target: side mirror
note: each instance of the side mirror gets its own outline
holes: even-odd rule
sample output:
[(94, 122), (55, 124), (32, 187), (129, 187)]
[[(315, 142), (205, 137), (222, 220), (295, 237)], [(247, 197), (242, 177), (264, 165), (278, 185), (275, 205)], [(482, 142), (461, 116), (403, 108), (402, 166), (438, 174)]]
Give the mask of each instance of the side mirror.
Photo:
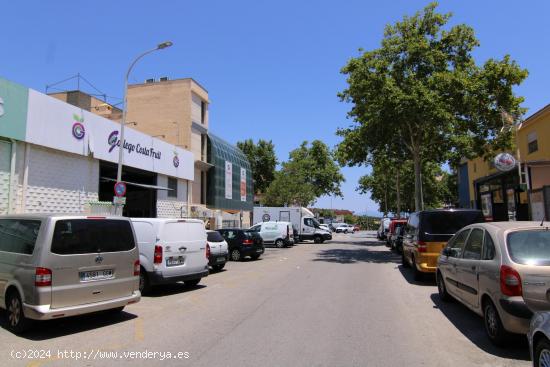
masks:
[(442, 252), (443, 255), (448, 257), (453, 255), (453, 250), (451, 248), (445, 247)]

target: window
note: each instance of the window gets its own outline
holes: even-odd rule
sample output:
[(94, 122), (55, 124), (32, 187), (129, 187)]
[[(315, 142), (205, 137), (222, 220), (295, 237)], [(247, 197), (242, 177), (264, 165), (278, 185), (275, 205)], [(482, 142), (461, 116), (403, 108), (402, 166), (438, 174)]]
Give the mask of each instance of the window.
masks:
[(176, 178), (168, 177), (168, 188), (172, 190), (168, 190), (168, 194), (167, 195), (168, 197), (177, 198), (177, 187), (178, 182)]
[(538, 149), (538, 143), (536, 131), (533, 131), (527, 135), (528, 151), (529, 155), (530, 154), (537, 151)]
[(207, 232), (207, 241), (210, 242), (223, 242), (224, 240), (220, 233), (215, 231), (211, 231), (213, 232)]
[(201, 123), (204, 124), (205, 124), (206, 118), (206, 114), (207, 106), (206, 102), (205, 102), (201, 100)]
[(52, 253), (63, 255), (72, 254), (82, 254), (102, 252), (112, 252), (129, 251), (135, 247), (134, 238), (130, 222), (126, 220), (108, 220), (73, 219), (71, 220), (58, 220), (55, 225), (51, 248)]
[(447, 246), (451, 251), (449, 257), (461, 257), (463, 247), (466, 240), (470, 231), (469, 229), (458, 233), (451, 239), (447, 245)]
[(509, 253), (513, 261), (519, 264), (542, 266), (546, 266), (550, 265), (550, 231), (543, 229), (539, 230), (524, 230), (510, 233), (507, 237), (507, 245)]
[(485, 260), (491, 260), (494, 258), (495, 254), (495, 246), (490, 234), (487, 231), (485, 234), (483, 250), (482, 259)]
[(464, 248), (463, 257), (464, 259), (479, 260), (481, 259), (481, 253), (483, 241), (484, 231), (478, 228), (474, 228), (472, 231)]
[(2, 219), (4, 220), (0, 220), (0, 251), (31, 255), (33, 252), (41, 223), (41, 222), (37, 220)]
[(252, 227), (248, 230), (251, 232), (260, 232), (261, 230), (261, 225), (257, 225)]
[(311, 227), (315, 227), (314, 222), (312, 218), (305, 218), (304, 220), (304, 224), (307, 226)]

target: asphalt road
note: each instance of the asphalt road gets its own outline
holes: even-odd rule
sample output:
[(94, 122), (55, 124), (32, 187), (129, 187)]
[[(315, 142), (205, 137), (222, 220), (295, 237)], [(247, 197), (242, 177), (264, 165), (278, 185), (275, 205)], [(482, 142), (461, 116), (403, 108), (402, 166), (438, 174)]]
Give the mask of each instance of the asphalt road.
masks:
[[(353, 235), (338, 234), (333, 241), (319, 245), (307, 243), (287, 249), (268, 249), (261, 260), (227, 264), (227, 270), (208, 276), (193, 290), (180, 285), (162, 287), (136, 305), (128, 306), (122, 314), (113, 316), (104, 314), (44, 322), (23, 337), (16, 336), (0, 328), (0, 366), (7, 366), (161, 366), (385, 366), (530, 366), (526, 340), (521, 337), (505, 350), (493, 347), (485, 336), (481, 319), (458, 303), (440, 304), (434, 279), (419, 283), (414, 282), (408, 271), (400, 266), (400, 258), (375, 239), (373, 233), (360, 232)], [(38, 358), (20, 358), (29, 352)], [(124, 353), (138, 352), (132, 356)]]

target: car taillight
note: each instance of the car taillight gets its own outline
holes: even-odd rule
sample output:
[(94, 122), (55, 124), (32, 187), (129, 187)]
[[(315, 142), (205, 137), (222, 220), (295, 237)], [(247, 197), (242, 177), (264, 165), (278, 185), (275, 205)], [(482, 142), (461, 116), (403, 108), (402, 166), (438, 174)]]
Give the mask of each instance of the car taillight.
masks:
[(158, 245), (155, 246), (154, 255), (154, 264), (160, 264), (162, 263), (163, 251), (162, 246)]
[(39, 267), (35, 269), (35, 286), (41, 287), (42, 286), (51, 286), (52, 282), (52, 272), (51, 270), (46, 268)]
[(417, 246), (418, 252), (427, 252), (427, 243), (422, 241), (418, 241), (418, 245)]
[(209, 259), (211, 254), (211, 252), (209, 244), (207, 242), (206, 247), (206, 258)]
[(522, 296), (522, 289), (521, 278), (519, 274), (516, 270), (511, 267), (504, 265), (500, 266), (500, 285), (501, 291), (504, 295), (511, 296)]
[(134, 263), (134, 276), (139, 276), (140, 272), (140, 261), (138, 260), (137, 259)]
[(253, 240), (249, 239), (245, 239), (243, 242), (244, 245), (251, 245), (253, 244)]

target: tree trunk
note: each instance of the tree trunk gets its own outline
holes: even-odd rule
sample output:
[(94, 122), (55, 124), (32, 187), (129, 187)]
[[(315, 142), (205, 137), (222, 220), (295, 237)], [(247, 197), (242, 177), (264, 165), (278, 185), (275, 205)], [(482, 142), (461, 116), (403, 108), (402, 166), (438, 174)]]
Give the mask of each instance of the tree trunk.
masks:
[(419, 148), (413, 150), (412, 154), (413, 156), (414, 167), (415, 183), (415, 210), (418, 211), (423, 210), (422, 188), (421, 169), (421, 159), (419, 151)]
[(397, 214), (397, 218), (400, 218), (401, 209), (400, 194), (400, 172), (399, 168), (397, 169), (396, 170), (396, 188)]

